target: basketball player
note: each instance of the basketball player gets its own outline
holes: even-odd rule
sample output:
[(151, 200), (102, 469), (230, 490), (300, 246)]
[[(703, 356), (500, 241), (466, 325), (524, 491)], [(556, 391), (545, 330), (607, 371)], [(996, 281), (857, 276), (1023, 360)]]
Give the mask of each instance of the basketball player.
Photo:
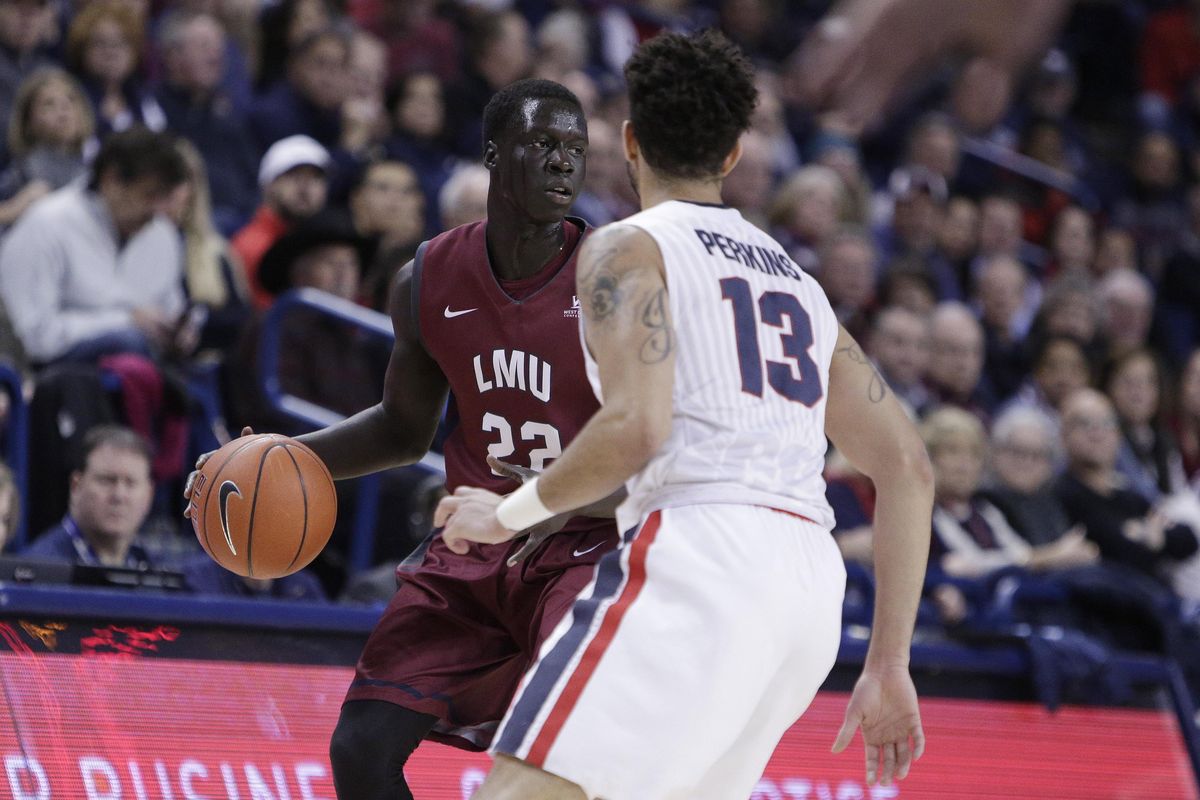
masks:
[[(390, 302), (396, 340), (380, 404), (330, 428), (300, 437), (322, 458), (336, 480), (415, 462), (428, 450), (449, 391), (449, 435), (444, 447), (448, 490), (467, 483), (506, 492), (515, 487), (496, 458), (539, 471), (566, 446), (598, 405), (585, 377), (575, 298), (575, 264), (586, 223), (565, 215), (583, 184), (588, 143), (585, 119), (577, 97), (556, 82), (520, 81), (498, 92), (484, 111), (484, 165), (491, 171), (487, 221), (457, 227), (422, 245), (413, 261), (401, 269)], [(449, 552), (440, 536), (433, 536), (400, 567), (401, 585), (366, 644), (330, 745), (335, 787), (341, 800), (394, 800), (412, 797), (402, 771), (407, 758), (424, 738), (469, 749), (485, 748), (538, 647), (592, 576), (595, 562), (618, 543), (609, 502), (606, 520), (583, 514), (513, 567), (506, 563), (518, 553), (518, 545), (480, 546), (462, 555)]]
[(827, 435), (853, 464), (874, 480), (879, 495), (874, 527), (878, 597), (872, 641), (834, 750), (844, 750), (859, 725), (864, 731), (868, 783), (903, 777), (925, 746), (907, 657), (931, 534), (932, 476), (923, 445), (899, 404), (852, 338), (842, 330), (816, 281), (796, 267), (779, 244), (720, 203), (722, 179), (734, 166), (756, 101), (752, 70), (744, 55), (718, 33), (665, 35), (642, 45), (624, 68), (632, 112), (623, 129), (625, 151), (644, 211), (598, 231), (584, 244), (577, 277), (590, 372), (603, 405), (554, 465), (506, 498), (468, 486), (442, 501), (435, 517), (451, 550), (462, 553), (470, 542), (502, 542), (560, 510), (586, 505), (626, 485), (629, 496), (617, 512), (624, 545), (599, 563), (595, 578), (556, 628), (525, 677), (494, 740), (495, 766), (475, 800), (558, 798), (733, 800), (749, 796), (783, 733), (803, 713), (834, 663), (840, 639), (844, 573), (821, 476)]

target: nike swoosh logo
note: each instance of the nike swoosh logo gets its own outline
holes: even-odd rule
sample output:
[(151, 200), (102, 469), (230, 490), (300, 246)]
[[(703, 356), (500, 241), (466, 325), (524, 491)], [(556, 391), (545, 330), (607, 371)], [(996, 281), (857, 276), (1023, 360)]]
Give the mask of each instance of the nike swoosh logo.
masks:
[(231, 481), (225, 480), (219, 488), (219, 507), (220, 519), (224, 535), (228, 548), (233, 555), (237, 555), (232, 539), (228, 523), (228, 503), (230, 495), (235, 495), (240, 498), (242, 497), (239, 488)]
[(444, 316), (448, 319), (471, 313), (478, 308), (471, 308), (462, 310), (452, 311), (448, 304), (444, 310)]
[(603, 544), (603, 542), (594, 545), (586, 549), (580, 550), (573, 550), (573, 557), (580, 557), (595, 550)]

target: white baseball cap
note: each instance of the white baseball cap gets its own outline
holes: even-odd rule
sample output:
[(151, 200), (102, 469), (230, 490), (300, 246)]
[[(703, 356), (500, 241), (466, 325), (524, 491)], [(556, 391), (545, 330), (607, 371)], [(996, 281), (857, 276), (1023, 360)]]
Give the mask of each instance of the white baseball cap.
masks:
[(327, 169), (331, 158), (329, 152), (315, 140), (305, 135), (294, 135), (275, 142), (267, 151), (260, 163), (258, 178), (260, 188), (265, 188), (277, 178), (299, 166), (313, 166), (323, 170)]

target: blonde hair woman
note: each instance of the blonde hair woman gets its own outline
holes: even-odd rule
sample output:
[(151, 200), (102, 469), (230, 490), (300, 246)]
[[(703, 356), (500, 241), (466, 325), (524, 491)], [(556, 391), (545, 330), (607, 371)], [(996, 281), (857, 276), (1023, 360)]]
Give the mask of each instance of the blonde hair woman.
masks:
[(190, 302), (189, 310), (182, 325), (177, 347), (186, 353), (198, 348), (230, 349), (235, 343), (250, 313), (248, 285), (243, 266), (230, 248), (228, 241), (214, 228), (206, 168), (202, 157), (193, 145), (180, 138), (176, 145), (187, 166), (188, 178), (179, 188), (171, 204), (170, 215), (183, 236), (185, 257), (184, 272), (185, 290)]
[(46, 67), (33, 72), (18, 88), (7, 134), (7, 142), (11, 163), (0, 176), (0, 226), (6, 227), (14, 223), (34, 201), (51, 191), (60, 188), (84, 173), (87, 159), (94, 147), (94, 120), (90, 105), (79, 84), (68, 72), (55, 67)]

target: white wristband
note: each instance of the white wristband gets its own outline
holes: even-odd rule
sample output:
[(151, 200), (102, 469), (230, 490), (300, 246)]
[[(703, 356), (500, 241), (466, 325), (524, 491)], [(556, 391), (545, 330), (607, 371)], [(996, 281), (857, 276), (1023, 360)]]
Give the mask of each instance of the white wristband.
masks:
[(556, 514), (545, 506), (538, 495), (537, 486), (539, 479), (535, 477), (505, 498), (496, 508), (496, 518), (506, 529), (519, 532), (526, 530), (552, 517)]

